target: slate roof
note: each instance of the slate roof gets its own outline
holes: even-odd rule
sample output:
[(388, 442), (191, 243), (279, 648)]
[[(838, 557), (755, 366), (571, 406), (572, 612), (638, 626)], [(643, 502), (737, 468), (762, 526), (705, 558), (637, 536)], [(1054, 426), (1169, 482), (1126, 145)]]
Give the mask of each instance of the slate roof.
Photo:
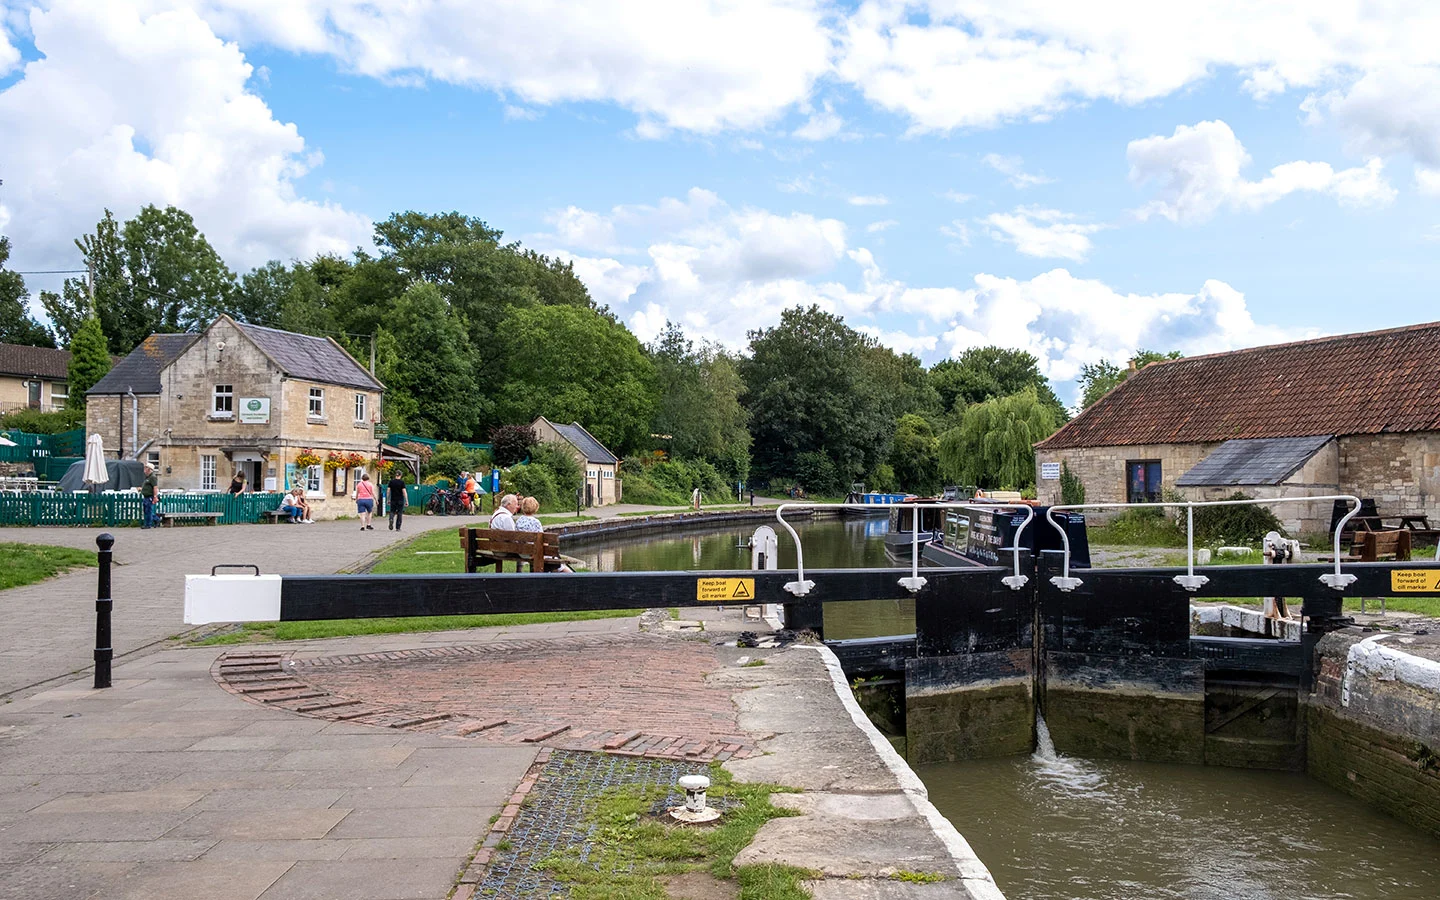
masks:
[(306, 335), (237, 322), (236, 327), (250, 339), (289, 376), (307, 380), (368, 390), (383, 391), (384, 386), (332, 339)]
[(68, 364), (71, 356), (67, 350), (0, 343), (0, 375), (17, 376), (26, 378), (37, 377), (47, 380), (65, 381), (68, 377)]
[(585, 456), (588, 462), (603, 464), (615, 464), (619, 462), (618, 458), (606, 448), (585, 429), (577, 423), (566, 425), (551, 423), (558, 433), (568, 441)]
[(1387, 330), (1343, 335), (1153, 363), (1133, 375), (1036, 447), (1049, 450), (1083, 447), (1218, 442), (1232, 439), (1440, 431), (1440, 322)]
[(200, 338), (198, 334), (190, 333), (174, 334), (153, 334), (148, 337), (128, 355), (115, 364), (103, 378), (87, 391), (87, 395), (123, 394), (130, 388), (137, 394), (159, 394), (161, 390), (160, 372)]
[(1293, 475), (1321, 449), (1333, 439), (1331, 435), (1287, 438), (1241, 439), (1226, 441), (1177, 480), (1176, 486), (1279, 485)]

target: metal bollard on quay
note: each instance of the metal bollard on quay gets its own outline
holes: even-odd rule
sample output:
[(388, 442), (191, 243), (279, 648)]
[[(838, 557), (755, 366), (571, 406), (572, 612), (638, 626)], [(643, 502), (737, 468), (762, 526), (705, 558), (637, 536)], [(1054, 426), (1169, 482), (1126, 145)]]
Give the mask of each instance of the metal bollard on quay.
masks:
[(98, 578), (96, 608), (96, 640), (94, 652), (95, 673), (93, 688), (98, 689), (111, 687), (111, 672), (113, 653), (111, 630), (111, 616), (113, 605), (111, 594), (111, 578), (112, 548), (116, 539), (109, 533), (103, 533), (96, 538), (98, 549)]

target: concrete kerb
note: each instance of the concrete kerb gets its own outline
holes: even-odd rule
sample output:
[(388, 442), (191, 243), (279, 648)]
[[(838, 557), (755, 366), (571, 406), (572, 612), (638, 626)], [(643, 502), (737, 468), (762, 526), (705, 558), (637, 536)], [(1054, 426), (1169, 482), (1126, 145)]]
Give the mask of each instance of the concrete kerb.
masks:
[(866, 736), (877, 755), (898, 781), (905, 796), (951, 855), (961, 874), (961, 882), (973, 900), (1005, 900), (989, 871), (957, 829), (939, 811), (928, 798), (928, 792), (922, 781), (865, 714), (854, 697), (839, 660), (831, 650), (823, 645), (796, 645), (817, 652), (825, 664), (836, 694), (856, 727)]

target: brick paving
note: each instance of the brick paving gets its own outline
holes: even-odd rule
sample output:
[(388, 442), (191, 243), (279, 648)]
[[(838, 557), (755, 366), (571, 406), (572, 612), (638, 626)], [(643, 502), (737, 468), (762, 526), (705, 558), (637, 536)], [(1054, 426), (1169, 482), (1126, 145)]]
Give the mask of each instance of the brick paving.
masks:
[(459, 737), (488, 743), (534, 745), (665, 759), (706, 761), (748, 757), (757, 753), (753, 738), (741, 733), (730, 691), (706, 684), (706, 676), (723, 665), (708, 642), (645, 634), (598, 634), (554, 639), (519, 640), (300, 659), (290, 652), (234, 652), (216, 659), (211, 675), (228, 691), (253, 703), (323, 719)]

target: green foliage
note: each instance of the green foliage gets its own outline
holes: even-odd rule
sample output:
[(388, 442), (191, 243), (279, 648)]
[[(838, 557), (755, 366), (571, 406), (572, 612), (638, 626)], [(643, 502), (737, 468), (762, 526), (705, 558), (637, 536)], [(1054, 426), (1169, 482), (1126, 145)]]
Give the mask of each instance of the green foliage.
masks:
[(896, 492), (899, 488), (899, 483), (894, 469), (887, 463), (880, 463), (867, 475), (864, 482), (868, 490), (885, 493)]
[(86, 399), (85, 393), (110, 371), (112, 363), (99, 319), (93, 315), (85, 320), (71, 338), (69, 349), (71, 356), (68, 366), (68, 396), (66, 406), (84, 408)]
[(983, 488), (1021, 489), (1035, 486), (1035, 471), (1033, 444), (1052, 434), (1058, 426), (1052, 407), (1042, 400), (1033, 388), (1027, 388), (1019, 393), (976, 404), (966, 409), (960, 424), (943, 435), (940, 440), (940, 462), (943, 475), (950, 482), (978, 485)]
[(488, 456), (484, 451), (468, 449), (458, 442), (443, 442), (437, 445), (424, 470), (427, 480), (430, 476), (439, 475), (454, 481), (461, 471), (480, 472), (488, 463)]
[(52, 412), (30, 409), (21, 409), (0, 415), (0, 430), (17, 430), (32, 434), (57, 434), (85, 426), (85, 412), (83, 408), (67, 407), (66, 409)]
[(1086, 495), (1083, 481), (1068, 466), (1068, 462), (1062, 462), (1062, 466), (1060, 479), (1061, 497), (1061, 505), (1084, 504)]
[(1019, 393), (1028, 388), (1033, 388), (1039, 400), (1051, 413), (1057, 425), (1067, 421), (1068, 414), (1039, 368), (1037, 359), (1027, 352), (993, 346), (967, 349), (960, 357), (943, 360), (930, 368), (930, 381), (937, 391), (944, 411), (955, 421), (969, 406)]
[(494, 417), (500, 421), (529, 421), (539, 414), (558, 422), (581, 422), (600, 442), (618, 454), (647, 444), (653, 408), (653, 368), (636, 338), (621, 325), (593, 310), (571, 306), (512, 307), (495, 336), (489, 371), (494, 388)]
[(489, 435), (493, 456), (497, 465), (505, 468), (521, 462), (530, 456), (532, 449), (540, 443), (534, 431), (529, 425), (503, 425), (490, 428)]
[[(1079, 381), (1082, 390), (1081, 407), (1086, 409), (1127, 378), (1131, 371), (1127, 368), (1122, 368), (1106, 359), (1101, 359), (1096, 363), (1082, 365)], [(1166, 353), (1142, 349), (1137, 352), (1133, 360), (1138, 370), (1152, 362), (1178, 359), (1182, 358), (1180, 352), (1173, 350)]]
[(704, 460), (678, 460), (654, 461), (628, 456), (622, 467), (624, 502), (648, 505), (689, 505), (692, 493), (698, 486), (707, 502), (714, 502), (731, 497), (733, 488), (726, 479), (712, 464)]
[(1090, 525), (1089, 532), (1091, 545), (1118, 545), (1160, 547), (1177, 547), (1185, 545), (1185, 533), (1183, 528), (1177, 526), (1172, 516), (1167, 515), (1161, 508), (1143, 507), (1124, 510), (1102, 525)]
[(939, 443), (929, 423), (921, 415), (907, 414), (900, 418), (896, 426), (890, 458), (894, 478), (902, 489), (921, 495), (937, 494), (941, 485), (939, 462)]
[(833, 496), (846, 492), (847, 484), (842, 483), (842, 478), (836, 466), (823, 451), (806, 451), (797, 454), (794, 467), (795, 476), (801, 486), (808, 494)]
[(96, 553), (92, 550), (84, 550), (52, 546), (17, 543), (0, 543), (0, 558), (6, 561), (0, 568), (0, 590), (35, 583), (65, 572), (73, 568), (96, 565)]
[[(846, 326), (841, 318), (814, 307), (785, 309), (778, 327), (749, 332), (751, 355), (739, 364), (746, 391), (741, 399), (749, 413), (753, 443), (753, 466), (759, 479), (779, 482), (800, 477), (803, 464), (807, 476), (840, 491), (888, 457), (894, 418), (894, 381), (887, 376), (890, 367), (878, 365), (885, 355), (874, 340)], [(829, 469), (816, 464), (821, 457), (827, 461)]]
[[(542, 507), (552, 507), (557, 503), (558, 492), (555, 480), (550, 469), (545, 466), (533, 463), (511, 467), (502, 474), (502, 490), (522, 496), (533, 496)], [(573, 499), (573, 493), (564, 499)]]
[(420, 434), (450, 439), (470, 438), (476, 431), (480, 418), (480, 404), (476, 389), (476, 356), (470, 344), (463, 321), (447, 305), (437, 286), (418, 282), (407, 289), (396, 302), (381, 334), (394, 334), (393, 344), (387, 341), (385, 354), (377, 353), (377, 374), (387, 386), (386, 410), (398, 407), (404, 425)]
[[(1198, 507), (1194, 510), (1194, 527), (1197, 542), (1209, 544), (1255, 544), (1263, 540), (1265, 534), (1271, 531), (1287, 534), (1271, 508), (1255, 505)], [(1252, 499), (1242, 492), (1237, 492), (1224, 499), (1231, 500)]]
[(557, 503), (564, 504), (571, 501), (583, 484), (583, 473), (581, 465), (570, 451), (558, 443), (537, 443), (530, 451), (531, 464), (543, 467), (550, 473), (555, 486)]
[(739, 401), (744, 386), (739, 376), (735, 359), (719, 347), (704, 342), (697, 348), (676, 324), (667, 322), (665, 331), (646, 349), (655, 371), (658, 394), (652, 431), (656, 434), (669, 435), (667, 443), (672, 458), (709, 460), (731, 481), (743, 481), (748, 478), (749, 468), (750, 435), (747, 429), (748, 414)]
[(30, 315), (26, 302), (29, 295), (23, 277), (16, 272), (4, 268), (10, 254), (10, 245), (8, 237), (0, 236), (0, 342), (42, 347), (55, 347), (54, 339), (50, 332)]

